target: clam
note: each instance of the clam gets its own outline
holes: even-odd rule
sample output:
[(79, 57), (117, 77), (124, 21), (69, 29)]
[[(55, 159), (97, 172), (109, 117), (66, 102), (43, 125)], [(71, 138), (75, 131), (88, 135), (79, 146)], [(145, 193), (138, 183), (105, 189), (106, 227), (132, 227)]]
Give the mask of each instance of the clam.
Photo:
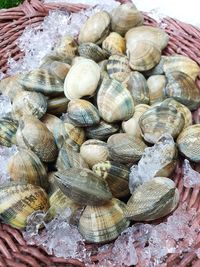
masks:
[(58, 153), (53, 134), (49, 131), (47, 127), (38, 119), (32, 116), (25, 116), (22, 118), (24, 119), (19, 122), (19, 126), (16, 137), (17, 137), (17, 142), (19, 146), (24, 148), (31, 149), (40, 159), (41, 160), (45, 162), (50, 162), (55, 160), (57, 156)]
[(123, 4), (114, 9), (111, 14), (111, 25), (112, 31), (114, 31), (122, 35), (123, 35), (130, 29), (139, 25), (142, 25), (144, 20), (143, 17), (142, 13), (137, 10), (136, 6), (132, 3), (127, 3)]
[(156, 143), (162, 135), (166, 133), (171, 134), (173, 138), (175, 138), (179, 135), (182, 130), (184, 126), (184, 118), (182, 114), (174, 107), (170, 105), (171, 106), (165, 106), (159, 105), (161, 106), (156, 106), (149, 109), (145, 112), (143, 114), (140, 118), (139, 120), (139, 124), (142, 131), (143, 136), (146, 141), (150, 143)]
[(164, 56), (162, 55), (159, 63), (153, 68), (147, 71), (143, 72), (143, 73), (147, 78), (154, 75), (163, 75), (164, 73), (163, 66), (167, 57), (168, 56)]
[(137, 136), (137, 137), (141, 138), (142, 136), (141, 130), (139, 124), (139, 120), (143, 113), (151, 107), (145, 104), (140, 104), (135, 106), (135, 111), (133, 116), (129, 120), (125, 121), (122, 122), (122, 127), (123, 131), (129, 135), (129, 136), (133, 137)]
[(87, 140), (87, 141), (83, 143), (80, 149), (80, 154), (87, 164), (91, 167), (96, 164), (102, 161), (104, 161), (108, 159), (109, 154), (108, 150), (107, 143), (104, 142), (99, 140), (91, 139), (92, 140)]
[(71, 100), (68, 105), (68, 115), (70, 120), (77, 126), (83, 127), (92, 126), (98, 124), (100, 121), (100, 116), (99, 116), (97, 108), (91, 103), (88, 101), (81, 99), (73, 99), (75, 100)]
[(109, 151), (109, 156), (112, 160), (117, 162), (126, 164), (131, 163), (133, 163), (139, 160), (142, 156), (146, 147), (145, 143), (139, 138), (135, 136), (136, 137), (130, 137), (128, 134), (124, 133), (120, 133), (110, 136), (107, 142)]
[(22, 91), (18, 93), (17, 94), (13, 101), (12, 112), (13, 110), (13, 115), (16, 119), (20, 119), (24, 115), (32, 115), (39, 119), (46, 113), (47, 107), (47, 101), (44, 95), (40, 93), (34, 92), (24, 91)]
[(117, 198), (125, 197), (130, 194), (128, 185), (129, 183), (129, 174), (130, 172), (128, 167), (122, 164), (112, 161), (104, 161), (96, 164), (92, 167), (93, 172), (94, 172), (98, 175), (106, 180), (113, 196)]
[(107, 64), (107, 71), (109, 75), (110, 78), (115, 79), (120, 82), (123, 82), (129, 75), (131, 71), (130, 66), (129, 68), (129, 63), (128, 58), (122, 55), (113, 55), (109, 57)]
[(129, 64), (132, 70), (142, 71), (146, 71), (151, 69), (156, 66), (159, 62), (161, 57), (161, 50), (152, 42), (148, 41), (144, 40), (146, 41), (140, 40), (142, 41), (134, 41), (129, 48), (128, 50), (127, 48), (127, 53), (129, 60)]
[(127, 88), (130, 92), (134, 100), (135, 105), (140, 104), (149, 104), (149, 91), (145, 77), (140, 73), (136, 71), (132, 71), (126, 80), (125, 83)]
[(101, 44), (102, 42), (106, 37), (109, 33), (110, 27), (110, 14), (105, 11), (101, 11), (96, 13), (90, 17), (88, 19), (84, 24), (81, 29), (80, 32), (78, 39), (79, 43), (86, 43), (90, 42), (98, 44)]
[(43, 189), (37, 186), (31, 184), (19, 183), (11, 183), (0, 186), (0, 200), (1, 198), (0, 207), (0, 215), (2, 220), (13, 227), (18, 229), (25, 228), (27, 221), (28, 216), (34, 212), (38, 210), (45, 212), (48, 210), (49, 206), (47, 195)]
[(149, 91), (150, 105), (154, 105), (160, 103), (164, 100), (165, 96), (164, 95), (164, 89), (166, 85), (167, 81), (165, 76), (163, 75), (153, 75), (147, 79), (147, 85), (149, 89)]
[(87, 127), (85, 131), (86, 135), (86, 137), (90, 139), (94, 139), (103, 140), (103, 141), (108, 139), (108, 137), (117, 132), (118, 132), (119, 128), (119, 125), (115, 123), (116, 124), (111, 124), (106, 122), (102, 120), (101, 120), (99, 124), (95, 126)]
[(154, 27), (150, 26), (142, 25), (144, 26), (135, 27), (131, 29), (127, 32), (125, 36), (126, 42), (127, 50), (132, 49), (132, 45), (136, 42), (139, 41), (145, 41), (143, 40), (149, 41), (151, 42), (161, 50), (162, 50), (166, 47), (168, 43), (169, 37), (166, 32), (159, 28)]
[(200, 162), (200, 138), (199, 140), (200, 132), (200, 124), (195, 124), (197, 125), (193, 125), (189, 126), (183, 130), (180, 134), (177, 139), (177, 143), (179, 151), (187, 158), (192, 161), (196, 162)]
[(167, 97), (171, 97), (186, 106), (191, 110), (193, 110), (197, 109), (200, 105), (200, 93), (199, 89), (196, 84), (189, 75), (180, 71), (174, 71), (167, 74), (167, 84), (165, 88), (165, 94)]
[(19, 82), (22, 75), (20, 74), (19, 74), (5, 78), (1, 80), (0, 81), (0, 93), (7, 96), (12, 100), (14, 99), (17, 93), (24, 91), (24, 89), (23, 87)]
[(96, 62), (99, 62), (106, 59), (109, 55), (105, 50), (101, 48), (97, 45), (93, 43), (83, 43), (78, 47), (78, 51), (80, 56), (86, 58), (91, 59)]
[(60, 172), (55, 173), (55, 178), (62, 192), (77, 203), (83, 205), (102, 205), (108, 202), (112, 197), (112, 195), (106, 182), (106, 181), (88, 169), (71, 168), (71, 169)]
[(92, 243), (103, 243), (111, 241), (117, 238), (121, 233), (123, 231), (129, 226), (129, 222), (124, 216), (125, 204), (117, 199), (113, 198), (110, 202), (101, 206), (87, 206), (83, 212), (80, 218), (78, 227), (80, 232), (86, 241)]
[(64, 122), (63, 127), (64, 125), (63, 132), (63, 141), (64, 143), (69, 145), (73, 147), (73, 148), (77, 148), (78, 151), (80, 147), (85, 141), (85, 133), (84, 129), (76, 126), (70, 123)]
[(84, 96), (90, 96), (94, 94), (96, 90), (98, 83), (100, 79), (100, 69), (97, 63), (89, 59), (84, 59), (79, 62), (75, 63), (71, 68), (67, 76), (66, 77), (64, 84), (64, 92), (67, 98), (71, 100), (74, 99), (78, 99), (83, 97)]
[(126, 45), (125, 40), (121, 35), (115, 32), (111, 32), (106, 38), (103, 42), (102, 44), (102, 48), (106, 50), (109, 54), (114, 55), (120, 55), (125, 54)]
[(31, 91), (39, 92), (47, 95), (55, 93), (59, 93), (63, 92), (64, 88), (63, 89), (63, 84), (62, 80), (51, 74), (48, 70), (40, 69), (35, 69), (23, 75), (19, 81), (19, 82), (26, 90)]
[(0, 145), (1, 145), (5, 146), (10, 147), (14, 144), (16, 144), (16, 134), (18, 127), (18, 122), (16, 120), (9, 118), (1, 118), (0, 121)]
[(107, 66), (108, 60), (104, 60), (98, 63), (98, 64), (100, 68), (100, 75), (101, 73), (100, 84), (102, 80), (103, 81), (104, 78), (109, 78), (109, 76), (107, 70)]
[(125, 216), (130, 219), (136, 221), (151, 221), (156, 219), (161, 218), (173, 211), (177, 207), (179, 200), (179, 193), (175, 186), (174, 182), (168, 178), (162, 177), (156, 177), (149, 181), (144, 183), (136, 188), (128, 202), (126, 207)]
[(68, 61), (70, 63), (72, 59), (76, 56), (78, 48), (76, 41), (70, 36), (63, 36), (60, 40), (56, 47), (55, 48), (55, 52), (64, 59)]
[(69, 100), (64, 96), (59, 96), (61, 97), (55, 97), (51, 99), (48, 99), (47, 104), (47, 112), (54, 115), (61, 115), (61, 114), (66, 112), (67, 110), (67, 108)]
[(11, 157), (8, 162), (8, 173), (10, 176), (12, 181), (16, 181), (25, 182), (43, 187), (45, 189), (49, 188), (48, 187), (47, 174), (46, 170), (44, 166), (40, 160), (37, 155), (30, 150), (26, 149), (19, 149), (18, 152)]
[(65, 78), (67, 74), (68, 73), (71, 66), (67, 63), (62, 62), (54, 60), (49, 60), (51, 59), (47, 60), (46, 61), (46, 62), (40, 65), (41, 70), (42, 69), (45, 69), (49, 71), (53, 76), (55, 76), (64, 81)]
[(121, 83), (113, 79), (104, 79), (99, 89), (97, 96), (97, 103), (100, 116), (107, 122), (110, 123), (118, 121), (121, 121), (129, 119), (133, 115), (134, 111), (134, 103), (130, 93)]

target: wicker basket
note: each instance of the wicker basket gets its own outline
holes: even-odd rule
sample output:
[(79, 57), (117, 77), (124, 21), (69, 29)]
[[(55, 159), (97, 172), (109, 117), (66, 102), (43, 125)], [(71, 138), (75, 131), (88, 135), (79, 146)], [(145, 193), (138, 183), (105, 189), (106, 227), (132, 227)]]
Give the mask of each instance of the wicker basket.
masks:
[[(46, 4), (42, 3), (38, 0), (25, 0), (23, 4), (18, 7), (0, 11), (0, 71), (6, 72), (7, 68), (7, 59), (11, 56), (16, 60), (22, 57), (23, 55), (17, 46), (15, 41), (20, 36), (27, 25), (37, 25), (41, 23), (50, 10), (59, 9), (65, 10), (69, 12), (77, 12), (87, 7), (86, 5), (76, 4)], [(13, 267), (21, 267), (30, 266), (34, 267), (47, 266), (53, 267), (54, 266), (84, 266), (84, 264), (78, 260), (74, 259), (63, 259), (47, 255), (45, 251), (40, 248), (32, 246), (28, 246), (23, 239), (20, 231), (16, 230), (5, 224), (0, 224), (0, 267), (12, 266)], [(165, 55), (170, 55), (176, 53), (188, 56), (194, 60), (200, 65), (200, 30), (192, 26), (170, 18), (165, 18), (158, 23), (146, 14), (144, 14), (145, 20), (145, 24), (157, 27), (161, 27), (170, 35), (170, 40), (168, 45), (164, 52)], [(200, 224), (200, 193), (199, 189), (188, 189), (183, 186), (182, 178), (182, 174), (179, 170), (175, 177), (175, 181), (180, 192), (182, 202), (186, 202), (189, 208), (194, 207), (197, 211), (197, 215), (193, 223), (196, 224)], [(181, 259), (177, 254), (170, 255), (167, 260), (167, 266), (192, 266), (196, 267), (200, 266), (200, 259), (197, 259), (195, 252), (186, 253)], [(96, 257), (95, 255), (96, 251), (96, 246), (88, 246), (88, 249), (93, 250), (91, 258), (95, 263)], [(200, 235), (198, 235), (196, 239), (196, 243), (194, 248), (200, 248)], [(200, 76), (197, 81), (200, 86)], [(119, 2), (128, 2), (122, 0)]]

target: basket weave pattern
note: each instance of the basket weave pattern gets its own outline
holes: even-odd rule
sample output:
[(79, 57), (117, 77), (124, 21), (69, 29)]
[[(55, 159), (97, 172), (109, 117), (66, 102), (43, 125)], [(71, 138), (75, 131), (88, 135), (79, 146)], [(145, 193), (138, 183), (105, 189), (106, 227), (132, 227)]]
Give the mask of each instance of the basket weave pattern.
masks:
[[(49, 11), (57, 9), (65, 10), (69, 12), (77, 12), (88, 7), (86, 5), (76, 4), (46, 4), (42, 3), (38, 0), (25, 0), (23, 4), (18, 7), (0, 11), (0, 71), (5, 73), (7, 69), (7, 61), (10, 56), (16, 60), (24, 56), (17, 46), (16, 43), (17, 38), (21, 35), (26, 26), (31, 25), (37, 26), (39, 24), (43, 21), (44, 17), (48, 15)], [(20, 231), (16, 230), (5, 224), (0, 224), (0, 267), (4, 267), (8, 266), (15, 267), (24, 267), (29, 266), (33, 267), (48, 266), (52, 267), (55, 266), (85, 266), (79, 260), (58, 258), (47, 255), (43, 249), (32, 246), (28, 246), (23, 239)], [(194, 60), (200, 65), (200, 30), (197, 28), (192, 26), (170, 18), (164, 18), (159, 23), (157, 22), (146, 14), (144, 14), (145, 20), (145, 24), (157, 27), (161, 27), (170, 35), (170, 40), (168, 45), (164, 52), (165, 55), (170, 55), (176, 53), (188, 56)], [(184, 187), (182, 179), (181, 164), (177, 169), (176, 174), (174, 179), (179, 190), (181, 198), (181, 202), (185, 202), (188, 204), (188, 208), (196, 208), (198, 214), (192, 224), (200, 224), (200, 192), (198, 188), (190, 189)], [(167, 260), (167, 267), (178, 266), (191, 266), (196, 267), (200, 266), (200, 259), (197, 259), (195, 252), (186, 253), (180, 260), (179, 255), (175, 254), (170, 255)], [(197, 234), (195, 248), (200, 248), (200, 235)], [(93, 247), (93, 256), (90, 258), (94, 261), (96, 260), (95, 253), (95, 247)], [(200, 76), (197, 81), (200, 86)], [(121, 1), (121, 3), (129, 1)], [(91, 249), (91, 246), (87, 248)]]

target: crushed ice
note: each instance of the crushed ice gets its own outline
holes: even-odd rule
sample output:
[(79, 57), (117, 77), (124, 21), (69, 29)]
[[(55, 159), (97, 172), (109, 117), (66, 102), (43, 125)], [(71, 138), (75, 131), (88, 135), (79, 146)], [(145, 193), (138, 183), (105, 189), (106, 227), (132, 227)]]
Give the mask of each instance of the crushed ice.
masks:
[(188, 160), (186, 159), (184, 160), (183, 169), (183, 182), (185, 187), (187, 188), (200, 187), (200, 173), (192, 169), (192, 168)]
[(6, 117), (11, 115), (12, 109), (12, 105), (9, 97), (4, 95), (0, 95), (0, 118)]

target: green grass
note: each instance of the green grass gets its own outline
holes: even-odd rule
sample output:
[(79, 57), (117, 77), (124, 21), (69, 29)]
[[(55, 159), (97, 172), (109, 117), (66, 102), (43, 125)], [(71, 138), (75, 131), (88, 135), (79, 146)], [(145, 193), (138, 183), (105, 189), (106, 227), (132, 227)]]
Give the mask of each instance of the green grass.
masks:
[(7, 8), (14, 7), (18, 5), (24, 1), (22, 0), (0, 0), (0, 9), (3, 8)]

